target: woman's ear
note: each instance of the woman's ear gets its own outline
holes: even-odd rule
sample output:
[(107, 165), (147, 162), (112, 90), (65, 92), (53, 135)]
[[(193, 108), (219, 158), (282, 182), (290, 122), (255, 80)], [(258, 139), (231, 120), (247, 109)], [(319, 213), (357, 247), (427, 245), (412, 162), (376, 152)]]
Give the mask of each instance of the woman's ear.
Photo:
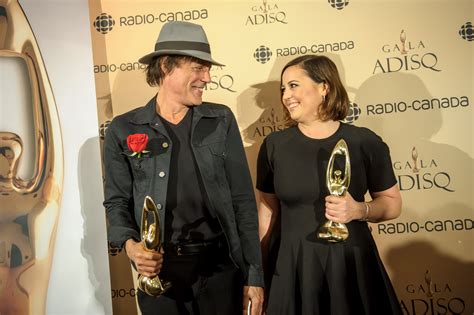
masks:
[(327, 96), (329, 93), (329, 85), (327, 83), (323, 83), (322, 88), (322, 90), (321, 94), (325, 96)]

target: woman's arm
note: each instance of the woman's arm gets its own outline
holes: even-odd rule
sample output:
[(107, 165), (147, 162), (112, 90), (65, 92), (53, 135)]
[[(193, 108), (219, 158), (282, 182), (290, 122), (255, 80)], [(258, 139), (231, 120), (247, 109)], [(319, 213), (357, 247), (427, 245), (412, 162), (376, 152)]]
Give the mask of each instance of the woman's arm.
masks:
[(353, 220), (363, 220), (376, 223), (397, 218), (401, 213), (401, 208), (402, 202), (400, 193), (397, 184), (388, 189), (378, 192), (371, 192), (372, 201), (368, 202), (356, 202), (348, 192), (343, 197), (335, 196), (326, 196), (326, 218), (333, 221), (341, 223), (347, 223)]
[(365, 219), (370, 222), (380, 222), (388, 220), (394, 219), (400, 216), (402, 203), (401, 195), (398, 188), (397, 184), (388, 189), (380, 192), (376, 192), (370, 193), (372, 197), (372, 201), (368, 202), (369, 209), (368, 214), (366, 219), (365, 217), (366, 207), (364, 203), (364, 217), (361, 219)]
[(279, 212), (280, 208), (279, 201), (275, 194), (258, 191), (257, 198), (258, 196), (258, 210), (259, 232), (260, 242), (261, 240), (262, 255), (264, 266), (265, 267), (268, 251), (269, 240)]

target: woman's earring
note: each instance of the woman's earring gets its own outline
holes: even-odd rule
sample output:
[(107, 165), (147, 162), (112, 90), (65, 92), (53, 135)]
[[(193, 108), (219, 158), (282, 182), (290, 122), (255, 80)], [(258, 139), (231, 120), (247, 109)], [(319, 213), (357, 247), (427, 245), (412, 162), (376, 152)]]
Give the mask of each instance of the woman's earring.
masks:
[(325, 102), (325, 95), (322, 95), (323, 103)]

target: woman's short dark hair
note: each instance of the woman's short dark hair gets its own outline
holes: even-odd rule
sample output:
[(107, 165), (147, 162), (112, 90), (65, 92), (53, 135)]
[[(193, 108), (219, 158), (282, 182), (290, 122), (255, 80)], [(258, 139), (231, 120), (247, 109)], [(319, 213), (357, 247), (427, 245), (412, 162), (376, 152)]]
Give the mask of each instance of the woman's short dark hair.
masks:
[(281, 78), (286, 69), (292, 66), (298, 66), (305, 71), (312, 80), (317, 83), (325, 83), (328, 87), (328, 92), (323, 103), (319, 108), (318, 116), (322, 121), (333, 120), (342, 120), (347, 116), (349, 108), (349, 99), (346, 91), (342, 83), (336, 66), (332, 60), (325, 56), (319, 55), (304, 55), (296, 58), (287, 63), (282, 70), (281, 74)]
[(183, 62), (187, 61), (199, 63), (207, 65), (208, 63), (197, 58), (189, 56), (181, 55), (163, 55), (155, 58), (148, 64), (145, 70), (146, 78), (147, 83), (151, 86), (160, 86), (165, 76), (165, 71), (163, 71), (163, 67), (166, 71), (166, 73), (170, 73), (173, 69), (180, 66)]

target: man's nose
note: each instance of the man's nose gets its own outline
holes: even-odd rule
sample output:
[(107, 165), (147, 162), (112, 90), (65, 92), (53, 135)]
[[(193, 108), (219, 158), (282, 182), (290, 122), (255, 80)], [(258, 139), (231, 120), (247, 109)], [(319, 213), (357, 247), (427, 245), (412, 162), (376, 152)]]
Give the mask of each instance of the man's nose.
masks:
[(211, 70), (206, 70), (202, 72), (202, 76), (201, 80), (206, 83), (207, 83), (211, 82), (210, 71)]

